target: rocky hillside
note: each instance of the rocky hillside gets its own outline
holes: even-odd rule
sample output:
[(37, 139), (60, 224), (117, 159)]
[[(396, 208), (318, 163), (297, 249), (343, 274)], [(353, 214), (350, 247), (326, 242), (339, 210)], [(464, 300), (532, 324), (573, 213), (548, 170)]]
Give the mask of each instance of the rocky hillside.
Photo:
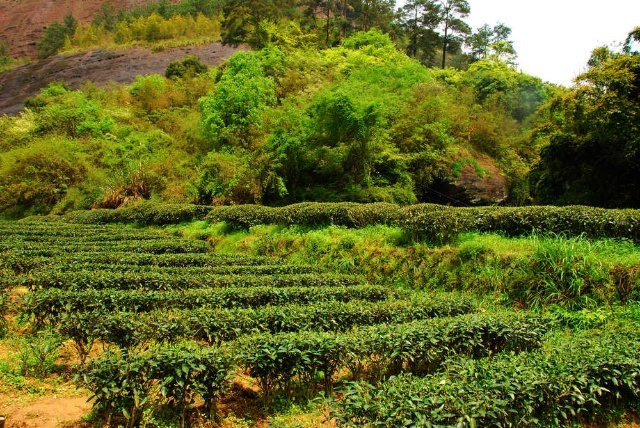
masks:
[(95, 13), (100, 10), (103, 3), (110, 3), (116, 10), (127, 9), (153, 2), (151, 0), (24, 0), (1, 0), (0, 5), (0, 43), (6, 43), (10, 48), (10, 55), (15, 57), (24, 56), (36, 57), (37, 53), (35, 45), (42, 36), (48, 24), (52, 22), (61, 22), (64, 16), (70, 13), (81, 23), (90, 22)]
[(86, 82), (90, 81), (98, 85), (106, 82), (132, 83), (138, 75), (153, 74), (164, 74), (168, 64), (189, 55), (198, 56), (203, 64), (215, 67), (239, 49), (215, 43), (208, 45), (174, 48), (154, 53), (150, 50), (140, 47), (115, 51), (97, 50), (71, 54), (59, 55), (14, 68), (0, 75), (0, 114), (14, 115), (20, 111), (25, 100), (33, 96), (51, 82), (62, 81), (72, 88), (76, 89)]

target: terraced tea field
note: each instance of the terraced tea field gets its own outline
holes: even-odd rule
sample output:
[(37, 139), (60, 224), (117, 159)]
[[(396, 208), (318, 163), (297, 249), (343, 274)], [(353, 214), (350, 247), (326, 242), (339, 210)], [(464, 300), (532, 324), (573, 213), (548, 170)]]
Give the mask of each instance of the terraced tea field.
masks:
[(0, 238), (3, 308), (11, 321), (18, 314), (22, 327), (6, 334), (53, 338), (56, 346), (64, 342), (75, 350), (79, 363), (65, 368), (67, 375), (77, 375), (77, 384), (92, 393), (96, 419), (117, 424), (154, 426), (148, 417), (162, 409), (164, 417), (178, 425), (224, 423), (228, 415), (219, 402), (235, 400), (231, 385), (239, 380), (254, 385), (267, 416), (281, 400), (304, 403), (322, 393), (331, 398), (330, 411), (318, 424), (348, 426), (553, 426), (592, 418), (612, 408), (637, 408), (640, 402), (640, 345), (636, 315), (606, 330), (570, 331), (551, 315), (507, 308), (485, 308), (468, 296), (455, 293), (430, 293), (370, 284), (360, 277), (336, 274), (313, 265), (288, 265), (276, 258), (216, 254), (208, 242), (179, 238), (148, 230), (109, 225), (77, 225), (60, 222), (0, 222)]

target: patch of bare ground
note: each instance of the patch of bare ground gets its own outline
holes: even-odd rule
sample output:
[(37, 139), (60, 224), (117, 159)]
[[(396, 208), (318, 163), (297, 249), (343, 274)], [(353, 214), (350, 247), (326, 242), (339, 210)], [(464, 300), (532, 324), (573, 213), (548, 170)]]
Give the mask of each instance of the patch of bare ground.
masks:
[[(30, 428), (79, 427), (83, 426), (82, 418), (91, 411), (91, 404), (87, 402), (90, 395), (89, 391), (78, 389), (71, 379), (70, 366), (77, 363), (77, 359), (71, 345), (67, 343), (62, 347), (53, 373), (48, 375), (41, 379), (32, 376), (20, 377), (20, 382), (0, 382), (0, 414), (6, 417), (5, 428)], [(11, 361), (20, 350), (4, 340), (0, 345), (0, 355), (8, 356)]]
[(83, 396), (75, 396), (67, 397), (54, 395), (41, 397), (25, 403), (8, 407), (1, 410), (0, 411), (6, 415), (6, 421), (5, 428), (45, 428), (78, 427), (85, 426), (86, 423), (82, 421), (83, 417), (91, 411), (91, 404), (87, 402), (87, 397)]
[(620, 421), (609, 423), (593, 423), (583, 424), (583, 428), (640, 428), (640, 415), (631, 412), (627, 412)]
[(0, 0), (0, 42), (9, 45), (11, 56), (17, 57), (24, 56), (29, 56), (33, 58), (37, 55), (36, 44), (43, 36), (47, 26), (53, 22), (62, 22), (64, 16), (71, 13), (80, 23), (89, 23), (100, 9), (103, 3), (110, 3), (116, 11), (121, 10), (127, 10), (150, 3), (155, 0)]
[(153, 53), (150, 49), (139, 47), (120, 50), (94, 50), (85, 52), (59, 55), (39, 61), (19, 66), (0, 74), (0, 114), (16, 114), (20, 111), (25, 100), (35, 95), (50, 83), (60, 81), (65, 82), (71, 89), (76, 89), (86, 82), (91, 82), (99, 86), (108, 82), (125, 83), (132, 83), (138, 75), (153, 74), (164, 74), (169, 63), (182, 59), (187, 56), (197, 56), (203, 64), (216, 67), (239, 49), (247, 49), (242, 46), (236, 48), (218, 43), (204, 45), (172, 48)]

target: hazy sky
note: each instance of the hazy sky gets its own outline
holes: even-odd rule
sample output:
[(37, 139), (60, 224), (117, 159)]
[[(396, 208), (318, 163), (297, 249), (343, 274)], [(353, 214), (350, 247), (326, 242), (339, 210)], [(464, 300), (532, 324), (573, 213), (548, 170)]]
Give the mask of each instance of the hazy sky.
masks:
[(519, 69), (549, 82), (570, 85), (573, 78), (585, 68), (591, 52), (595, 47), (622, 42), (633, 28), (640, 25), (640, 0), (468, 0), (471, 8), (471, 13), (466, 21), (475, 29), (485, 23), (492, 25), (500, 21), (512, 29), (512, 36), (518, 56), (517, 60)]

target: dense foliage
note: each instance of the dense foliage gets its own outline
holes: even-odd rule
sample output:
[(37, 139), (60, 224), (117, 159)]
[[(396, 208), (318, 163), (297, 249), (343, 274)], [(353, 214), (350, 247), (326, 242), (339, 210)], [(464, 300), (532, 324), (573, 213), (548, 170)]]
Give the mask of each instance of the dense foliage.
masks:
[[(321, 51), (304, 43), (304, 36), (291, 33), (289, 42), (275, 42), (259, 52), (238, 52), (223, 66), (205, 73), (193, 58), (170, 65), (170, 79), (156, 75), (139, 77), (130, 87), (113, 86), (101, 90), (89, 85), (75, 92), (60, 84), (52, 84), (27, 102), (20, 116), (0, 118), (0, 211), (9, 217), (92, 208), (113, 208), (146, 198), (173, 203), (225, 204), (254, 203), (277, 205), (305, 200), (413, 203), (431, 201), (466, 204), (524, 201), (527, 197), (525, 176), (532, 153), (524, 138), (532, 113), (546, 95), (546, 87), (541, 81), (494, 60), (479, 61), (466, 71), (432, 71), (398, 51), (387, 35), (374, 30), (346, 38), (342, 46)], [(469, 187), (482, 190), (464, 194)]]
[(637, 405), (639, 392), (637, 331), (581, 334), (571, 342), (559, 342), (556, 346), (536, 352), (502, 356), (476, 361), (460, 358), (447, 361), (443, 372), (422, 378), (409, 375), (399, 376), (379, 386), (357, 383), (349, 386), (344, 401), (337, 404), (336, 411), (340, 426), (368, 426), (377, 427), (400, 426), (433, 427), (464, 426), (498, 426), (511, 427), (534, 426), (564, 426), (573, 421), (580, 421), (585, 415), (603, 412), (616, 406)]
[[(463, 235), (447, 246), (429, 248), (418, 242), (409, 243), (399, 227), (372, 224), (386, 221), (383, 213), (391, 213), (393, 218), (439, 213), (442, 219), (456, 213), (454, 208), (426, 205), (375, 211), (388, 205), (304, 204), (285, 208), (248, 207), (250, 212), (266, 210), (290, 221), (307, 221), (307, 225), (290, 227), (309, 236), (309, 249), (285, 240), (292, 230), (280, 229), (277, 256), (292, 250), (300, 257), (311, 249), (313, 266), (261, 256), (212, 253), (208, 241), (179, 238), (176, 232), (208, 223), (203, 221), (160, 230), (114, 225), (68, 223), (61, 217), (41, 217), (19, 222), (0, 222), (1, 311), (12, 343), (17, 335), (13, 319), (19, 313), (20, 329), (38, 331), (28, 337), (21, 373), (47, 377), (63, 340), (74, 347), (81, 364), (64, 369), (77, 374), (76, 381), (94, 396), (94, 418), (132, 427), (162, 421), (183, 426), (224, 417), (217, 404), (243, 400), (237, 381), (254, 383), (253, 400), (267, 412), (277, 412), (278, 402), (304, 403), (321, 393), (332, 398), (332, 416), (339, 426), (510, 426), (559, 425), (603, 418), (638, 406), (638, 301), (640, 257), (632, 241), (589, 241), (585, 238), (507, 237), (495, 235)], [(393, 287), (392, 278), (372, 286), (360, 275), (335, 275), (324, 269), (324, 257), (339, 254), (354, 258), (363, 250), (356, 233), (377, 244), (362, 256), (367, 269), (381, 268), (386, 276), (405, 275), (405, 288)], [(249, 233), (218, 225), (207, 225), (208, 237), (222, 247), (225, 235), (250, 254), (253, 245), (267, 249), (274, 244), (258, 232), (268, 226), (254, 226)], [(408, 277), (428, 276), (427, 291), (413, 291)], [(322, 225), (359, 219), (361, 230)], [(340, 230), (345, 236), (326, 247), (329, 230)], [(128, 214), (139, 222), (155, 210), (146, 209)], [(484, 293), (480, 300), (458, 291)], [(253, 232), (252, 244), (237, 239)], [(521, 308), (527, 305), (538, 307), (535, 313)], [(392, 239), (396, 246), (389, 248), (382, 241)], [(610, 210), (595, 210), (594, 219)], [(13, 374), (6, 363), (0, 370)]]
[[(548, 203), (591, 205), (609, 207), (637, 207), (637, 144), (638, 54), (634, 49), (638, 30), (630, 31), (621, 53), (604, 48), (595, 48), (587, 71), (578, 77), (573, 88), (555, 87), (516, 70), (511, 30), (505, 23), (486, 24), (473, 31), (465, 21), (471, 11), (467, 0), (410, 1), (394, 12), (394, 3), (386, 0), (329, 2), (287, 1), (159, 1), (127, 11), (116, 11), (106, 2), (91, 24), (79, 25), (70, 14), (62, 23), (51, 23), (38, 46), (43, 57), (65, 50), (144, 45), (154, 49), (222, 40), (231, 44), (248, 43), (255, 51), (238, 53), (225, 64), (209, 73), (196, 57), (172, 62), (164, 75), (142, 76), (131, 86), (96, 90), (91, 84), (76, 92), (56, 83), (26, 103), (21, 117), (0, 119), (0, 211), (4, 217), (91, 208), (114, 208), (141, 199), (208, 204), (255, 203), (274, 206), (306, 200), (410, 203), (431, 202), (455, 205)], [(39, 159), (46, 146), (55, 156)]]
[(604, 48), (595, 49), (589, 62), (589, 69), (577, 78), (576, 86), (553, 97), (541, 112), (536, 134), (545, 144), (540, 154), (540, 159), (533, 169), (531, 175), (533, 194), (540, 203), (566, 204), (585, 204), (608, 207), (640, 207), (640, 184), (637, 173), (640, 163), (640, 128), (640, 53), (616, 53)]

